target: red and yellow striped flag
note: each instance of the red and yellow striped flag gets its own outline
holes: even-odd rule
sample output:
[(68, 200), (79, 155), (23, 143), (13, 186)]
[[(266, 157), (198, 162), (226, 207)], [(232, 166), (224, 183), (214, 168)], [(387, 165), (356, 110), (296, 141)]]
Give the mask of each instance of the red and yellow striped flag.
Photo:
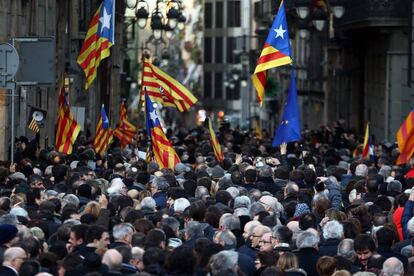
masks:
[(253, 84), (257, 92), (258, 101), (261, 107), (263, 102), (266, 82), (267, 74), (267, 70), (292, 63), (290, 46), (289, 41), (288, 29), (284, 5), (284, 1), (282, 1), (277, 14), (271, 27), (255, 69), (252, 79)]
[(414, 152), (414, 110), (411, 110), (411, 111), (404, 122), (403, 123), (397, 133), (397, 140), (400, 153), (400, 154), (397, 160), (397, 164), (403, 164), (408, 163), (409, 160), (412, 156)]
[(144, 89), (146, 89), (148, 95), (152, 101), (158, 102), (164, 106), (172, 106), (177, 108), (181, 112), (186, 111), (197, 102), (197, 98), (183, 85), (147, 60), (144, 61), (142, 84), (141, 89), (141, 99), (143, 103), (145, 95)]
[(77, 138), (80, 131), (80, 126), (74, 118), (74, 116), (70, 109), (69, 96), (67, 92), (69, 88), (66, 89), (63, 76), (60, 85), (60, 93), (58, 99), (58, 117), (56, 126), (55, 145), (57, 151), (63, 153), (67, 154), (71, 154), (73, 150), (73, 145)]
[(120, 140), (121, 144), (121, 148), (125, 148), (128, 144), (131, 144), (137, 130), (135, 126), (133, 125), (128, 121), (127, 112), (124, 101), (121, 102), (120, 115), (120, 122), (117, 126), (117, 128), (113, 131), (113, 135), (117, 137)]
[(112, 131), (109, 125), (109, 119), (106, 114), (104, 106), (102, 104), (100, 117), (96, 128), (96, 134), (94, 139), (93, 148), (94, 148), (96, 153), (101, 155), (102, 156), (105, 154), (107, 150), (113, 139), (113, 136)]
[(35, 119), (36, 118), (32, 118), (31, 122), (29, 123), (28, 128), (35, 133), (37, 133), (41, 130), (40, 129)]
[(78, 57), (77, 62), (85, 73), (86, 79), (85, 89), (87, 90), (91, 85), (97, 74), (97, 70), (99, 65), (102, 60), (110, 56), (110, 48), (114, 43), (114, 33), (115, 11), (114, 0), (104, 0), (95, 13), (92, 19), (80, 52)]
[(210, 140), (216, 159), (220, 162), (222, 162), (224, 160), (224, 156), (222, 152), (220, 144), (217, 138), (214, 130), (210, 119), (208, 119), (209, 128), (210, 136)]
[(369, 132), (369, 123), (367, 123), (366, 130), (364, 138), (364, 140), (362, 152), (362, 159), (369, 158), (370, 153), (370, 149)]
[(176, 152), (166, 136), (162, 128), (156, 111), (153, 106), (152, 102), (148, 95), (145, 95), (146, 121), (146, 125), (147, 133), (151, 140), (151, 146), (153, 155), (155, 160), (160, 167), (161, 168), (168, 168), (174, 170), (176, 164), (180, 162), (180, 160)]

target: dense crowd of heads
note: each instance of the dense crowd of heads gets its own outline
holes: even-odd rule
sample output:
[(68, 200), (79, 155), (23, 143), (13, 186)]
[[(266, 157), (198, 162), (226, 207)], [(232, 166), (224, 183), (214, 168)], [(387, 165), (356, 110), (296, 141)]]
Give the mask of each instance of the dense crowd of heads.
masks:
[(259, 140), (253, 131), (246, 133), (222, 123), (218, 135), (225, 158), (223, 162), (217, 162), (210, 144), (208, 131), (201, 126), (191, 130), (179, 129), (166, 132), (181, 160), (173, 170), (159, 167), (156, 162), (144, 160), (147, 143), (142, 133), (136, 136), (136, 142), (122, 150), (116, 140), (105, 156), (97, 156), (91, 147), (91, 140), (81, 134), (75, 145), (73, 154), (65, 156), (50, 148), (39, 150), (36, 144), (24, 137), (16, 138), (15, 164), (5, 161), (0, 163), (0, 275), (87, 275), (91, 276), (108, 275), (307, 275), (311, 276), (384, 275), (413, 275), (414, 238), (414, 172), (409, 165), (396, 166), (395, 162), (398, 152), (394, 144), (376, 142), (373, 158), (361, 159), (362, 147), (354, 131), (345, 129), (342, 122), (337, 122), (330, 127), (325, 126), (315, 130), (303, 129), (303, 140), (273, 148), (265, 132)]

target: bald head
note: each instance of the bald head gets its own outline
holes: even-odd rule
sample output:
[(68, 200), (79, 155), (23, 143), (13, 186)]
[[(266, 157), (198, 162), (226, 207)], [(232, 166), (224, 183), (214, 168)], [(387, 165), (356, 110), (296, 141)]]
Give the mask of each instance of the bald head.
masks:
[(404, 270), (403, 263), (398, 259), (394, 257), (390, 257), (392, 258), (389, 258), (384, 262), (382, 270), (382, 275), (387, 276), (393, 276), (400, 275), (404, 275)]
[(110, 249), (106, 251), (102, 259), (102, 263), (106, 265), (107, 265), (110, 270), (119, 270), (121, 266), (122, 262), (122, 255), (116, 250), (114, 249)]

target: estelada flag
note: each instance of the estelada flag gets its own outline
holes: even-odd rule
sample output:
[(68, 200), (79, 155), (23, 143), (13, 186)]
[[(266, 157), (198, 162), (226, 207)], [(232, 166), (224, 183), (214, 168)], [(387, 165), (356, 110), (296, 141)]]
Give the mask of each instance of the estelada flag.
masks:
[(269, 33), (256, 66), (253, 76), (253, 84), (257, 91), (258, 100), (261, 106), (263, 102), (267, 75), (267, 70), (272, 68), (290, 64), (292, 63), (291, 52), (289, 40), (288, 29), (284, 5), (284, 1), (282, 1), (277, 14), (269, 31)]

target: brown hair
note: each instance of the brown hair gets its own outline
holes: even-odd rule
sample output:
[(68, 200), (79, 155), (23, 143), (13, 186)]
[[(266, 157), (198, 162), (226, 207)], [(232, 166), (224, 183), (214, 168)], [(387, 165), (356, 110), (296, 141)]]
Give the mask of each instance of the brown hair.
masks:
[(316, 268), (317, 266), (317, 270), (320, 276), (330, 276), (334, 273), (337, 266), (337, 260), (333, 257), (327, 256), (323, 256), (317, 261)]
[(325, 211), (329, 209), (331, 207), (331, 203), (327, 198), (321, 197), (323, 198), (319, 198), (314, 204), (314, 214), (320, 217), (324, 217), (325, 215)]
[(348, 271), (344, 270), (337, 270), (339, 271), (335, 271), (333, 275), (332, 273), (332, 276), (351, 276), (351, 275)]
[(277, 267), (282, 271), (286, 271), (286, 270), (299, 267), (298, 262), (297, 256), (294, 254), (290, 252), (285, 252), (284, 254), (280, 256), (277, 262)]

